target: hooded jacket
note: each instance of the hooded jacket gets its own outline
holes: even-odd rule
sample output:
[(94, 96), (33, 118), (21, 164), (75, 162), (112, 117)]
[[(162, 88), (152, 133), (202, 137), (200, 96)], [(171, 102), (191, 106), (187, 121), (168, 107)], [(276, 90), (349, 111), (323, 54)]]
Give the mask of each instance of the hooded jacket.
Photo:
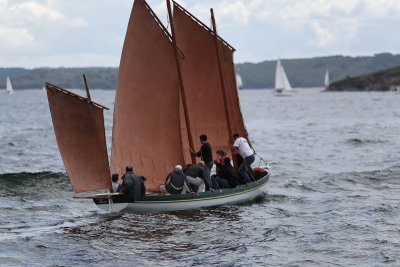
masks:
[(122, 192), (126, 195), (128, 195), (131, 201), (134, 202), (144, 196), (146, 191), (144, 183), (142, 179), (139, 175), (135, 174), (132, 172), (126, 172), (121, 178), (123, 181), (120, 188), (120, 192)]
[(235, 170), (231, 164), (230, 161), (225, 161), (225, 165), (221, 165), (218, 174), (219, 177), (227, 180), (231, 188), (235, 188), (238, 184), (240, 184), (238, 177)]

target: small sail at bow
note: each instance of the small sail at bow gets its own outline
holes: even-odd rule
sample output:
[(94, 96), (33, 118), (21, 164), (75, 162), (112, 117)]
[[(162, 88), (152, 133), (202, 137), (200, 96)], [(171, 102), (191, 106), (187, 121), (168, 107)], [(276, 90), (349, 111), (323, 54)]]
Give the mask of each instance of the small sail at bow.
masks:
[(78, 95), (48, 83), (46, 83), (47, 93), (50, 110), (56, 137), (61, 156), (69, 178), (75, 192), (78, 193), (100, 189), (111, 188), (111, 181), (105, 135), (103, 112), (104, 107)]

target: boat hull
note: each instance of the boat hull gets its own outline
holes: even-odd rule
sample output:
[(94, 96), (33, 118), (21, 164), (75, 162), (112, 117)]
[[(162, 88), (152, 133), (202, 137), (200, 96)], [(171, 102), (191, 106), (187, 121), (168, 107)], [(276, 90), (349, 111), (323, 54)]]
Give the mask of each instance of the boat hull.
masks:
[(264, 196), (266, 192), (267, 183), (269, 179), (269, 174), (255, 182), (250, 183), (248, 186), (242, 185), (232, 189), (225, 189), (217, 190), (214, 192), (204, 192), (194, 196), (190, 194), (157, 196), (146, 196), (135, 202), (134, 203), (126, 201), (126, 197), (120, 197), (112, 200), (104, 199), (94, 199), (94, 201), (98, 207), (108, 212), (122, 212), (138, 214), (156, 213), (168, 211), (173, 211), (197, 209), (207, 207), (222, 205), (226, 205), (237, 204), (251, 201), (257, 198)]

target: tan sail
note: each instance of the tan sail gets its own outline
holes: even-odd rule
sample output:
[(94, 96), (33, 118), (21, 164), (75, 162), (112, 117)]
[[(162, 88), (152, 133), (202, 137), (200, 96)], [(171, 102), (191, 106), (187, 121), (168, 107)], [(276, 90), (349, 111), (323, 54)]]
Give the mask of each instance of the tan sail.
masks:
[(113, 140), (111, 158), (111, 170), (123, 175), (126, 165), (133, 165), (134, 172), (147, 178), (146, 187), (147, 191), (159, 191), (159, 186), (163, 184), (168, 173), (172, 171), (176, 164), (184, 165), (181, 135), (179, 111), (179, 85), (173, 45), (168, 32), (162, 25), (145, 1), (135, 0), (132, 11), (126, 35), (120, 63), (115, 102), (114, 111)]
[[(238, 133), (245, 138), (250, 142), (246, 128), (244, 122), (241, 110), (240, 105), (236, 83), (236, 79), (234, 67), (233, 54), (234, 50), (232, 50), (229, 46), (223, 45), (219, 45), (222, 52), (221, 55), (225, 72), (224, 74), (227, 93), (228, 103), (230, 112), (231, 120), (231, 126), (234, 133)], [(222, 42), (219, 43), (222, 44)]]
[(107, 188), (111, 188), (111, 181), (105, 135), (103, 112), (104, 107), (59, 87), (46, 83), (47, 93), (55, 134), (64, 165), (73, 188), (76, 193)]
[[(190, 106), (189, 115), (191, 122), (192, 133), (195, 138), (195, 147), (199, 149), (200, 145), (198, 137), (202, 134), (206, 134), (214, 152), (219, 149), (222, 149), (230, 154), (228, 127), (226, 118), (224, 105), (216, 51), (214, 37), (211, 29), (210, 29), (181, 6), (174, 2), (174, 20), (176, 32), (176, 37), (178, 45), (185, 54), (186, 58), (182, 68), (184, 82), (187, 93), (186, 98)], [(233, 133), (237, 132), (247, 139), (247, 133), (245, 129), (240, 109), (238, 96), (236, 86), (233, 59), (233, 54), (234, 48), (220, 38), (219, 38), (221, 50), (223, 51), (224, 72), (228, 101), (229, 109), (231, 113), (231, 122)], [(184, 152), (189, 148), (186, 144)]]

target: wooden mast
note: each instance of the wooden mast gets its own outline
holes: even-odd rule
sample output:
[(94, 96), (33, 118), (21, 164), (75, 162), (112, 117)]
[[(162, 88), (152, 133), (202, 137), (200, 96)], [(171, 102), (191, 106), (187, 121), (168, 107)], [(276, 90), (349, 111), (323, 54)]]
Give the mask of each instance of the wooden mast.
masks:
[[(216, 25), (213, 10), (212, 8), (210, 9), (211, 13), (211, 17), (213, 29), (214, 38), (217, 57), (218, 66), (223, 97), (225, 110), (227, 126), (228, 126), (229, 144), (230, 145), (232, 145), (234, 140), (233, 139), (233, 133), (232, 129), (230, 112), (229, 110), (227, 97), (225, 80), (223, 67), (222, 65), (220, 52), (219, 45), (218, 37), (216, 29)], [(237, 168), (237, 162), (236, 157), (232, 156), (235, 168)]]
[[(188, 113), (188, 109), (186, 100), (186, 96), (183, 82), (181, 66), (180, 61), (180, 57), (178, 49), (176, 42), (175, 31), (173, 19), (171, 10), (170, 1), (166, 0), (167, 4), (168, 12), (169, 19), (171, 27), (171, 32), (174, 49), (178, 74), (180, 90), (183, 104), (185, 120), (188, 135), (189, 147), (191, 151), (194, 151), (193, 136), (192, 137), (190, 122)], [(191, 159), (193, 164), (197, 162), (196, 161), (195, 157), (192, 152), (191, 155)]]
[(84, 84), (85, 82), (85, 87), (87, 95), (88, 100), (91, 100), (91, 98), (88, 85), (87, 82), (86, 76), (87, 75), (83, 74)]
[[(87, 75), (83, 74), (83, 78), (84, 80), (85, 86), (87, 97), (88, 100), (91, 101), (91, 98), (88, 85), (87, 81), (86, 76)], [(113, 192), (112, 183), (109, 188), (109, 190), (112, 194)]]

